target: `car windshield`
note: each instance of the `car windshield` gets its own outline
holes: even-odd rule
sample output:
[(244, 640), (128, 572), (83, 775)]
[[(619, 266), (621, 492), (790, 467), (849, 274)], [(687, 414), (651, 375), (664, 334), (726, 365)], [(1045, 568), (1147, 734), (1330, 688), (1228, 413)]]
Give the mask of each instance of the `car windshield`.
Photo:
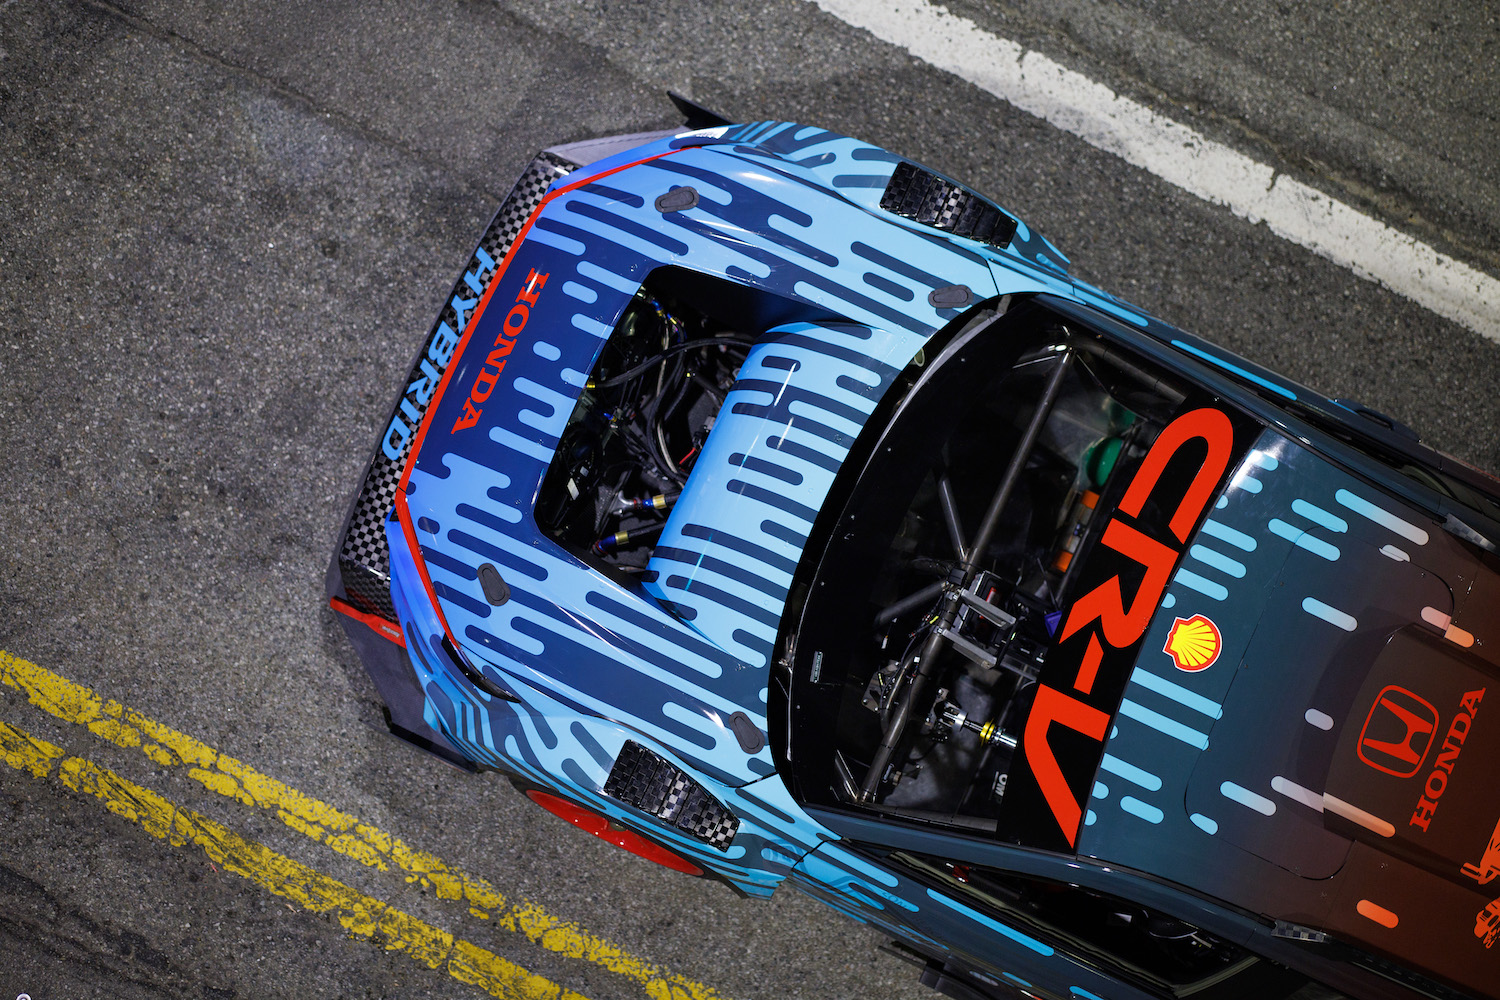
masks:
[(794, 627), (784, 638), (788, 705), (787, 762), (799, 794), (812, 803), (863, 808), (902, 818), (997, 832), (1017, 750), (1065, 608), (1084, 584), (1101, 525), (1163, 428), (1197, 401), (1169, 378), (1084, 331), (1023, 307), (1024, 318), (972, 324), (908, 370), (908, 386), (882, 427), (867, 432), (863, 462), (846, 465), (847, 491), (825, 511), (827, 536)]

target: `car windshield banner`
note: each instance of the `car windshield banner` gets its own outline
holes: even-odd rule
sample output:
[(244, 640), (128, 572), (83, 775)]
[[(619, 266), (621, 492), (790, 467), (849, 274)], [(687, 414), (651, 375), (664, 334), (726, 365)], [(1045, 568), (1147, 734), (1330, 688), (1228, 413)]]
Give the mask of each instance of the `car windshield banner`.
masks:
[(1076, 844), (1090, 787), (1102, 754), (1111, 719), (1118, 706), (1142, 641), (1190, 539), (1225, 482), (1261, 428), (1204, 396), (1190, 397), (1156, 437), (1137, 466), (1120, 477), (1098, 509), (1112, 511), (1107, 519), (1094, 517), (1098, 527), (1071, 587), (1010, 772), (1000, 813), (998, 835), (1007, 840), (1052, 850), (1071, 851)]

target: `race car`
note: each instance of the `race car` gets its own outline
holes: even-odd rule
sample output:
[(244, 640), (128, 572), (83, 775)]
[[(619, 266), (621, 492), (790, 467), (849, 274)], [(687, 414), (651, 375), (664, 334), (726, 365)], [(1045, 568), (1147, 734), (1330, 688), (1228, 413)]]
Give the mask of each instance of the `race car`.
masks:
[(1499, 482), (1425, 446), (1401, 423), (1350, 401), (1329, 399), (1153, 318), (1070, 275), (1064, 254), (996, 203), (924, 165), (823, 128), (774, 121), (734, 124), (679, 98), (685, 128), (556, 146), (537, 155), (489, 225), (421, 347), (377, 443), (327, 573), (329, 598), (385, 702), (391, 732), (464, 768), (501, 771), (542, 808), (656, 863), (760, 897), (787, 883), (888, 934), (928, 984), (955, 998), (1495, 997), (1500, 977), (1500, 803), (1494, 792), (1500, 748)]

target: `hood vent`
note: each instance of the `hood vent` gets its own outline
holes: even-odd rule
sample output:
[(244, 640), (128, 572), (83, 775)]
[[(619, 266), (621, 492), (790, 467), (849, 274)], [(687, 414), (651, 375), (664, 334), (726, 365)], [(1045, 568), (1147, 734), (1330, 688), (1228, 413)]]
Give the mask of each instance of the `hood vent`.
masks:
[(701, 840), (720, 850), (727, 850), (738, 829), (738, 819), (724, 806), (705, 791), (701, 785), (664, 758), (634, 741), (626, 741), (605, 783), (605, 794), (653, 815), (683, 832)]
[(975, 192), (908, 161), (901, 161), (896, 167), (885, 189), (880, 204), (881, 209), (952, 235), (973, 239), (1003, 249), (1009, 245), (1017, 230), (1017, 221), (1004, 213), (995, 205)]

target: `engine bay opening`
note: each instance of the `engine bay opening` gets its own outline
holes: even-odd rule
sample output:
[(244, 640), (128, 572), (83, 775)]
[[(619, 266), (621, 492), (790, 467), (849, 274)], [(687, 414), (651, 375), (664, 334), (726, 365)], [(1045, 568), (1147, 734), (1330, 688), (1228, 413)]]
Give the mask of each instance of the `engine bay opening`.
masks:
[(1105, 518), (1094, 519), (1095, 509), (1109, 509), (1148, 447), (1186, 397), (1169, 379), (1038, 310), (1031, 321), (976, 326), (960, 332), (928, 363), (871, 445), (809, 581), (795, 631), (784, 637), (783, 694), (790, 699), (785, 754), (801, 795), (822, 805), (849, 806), (982, 831), (994, 831), (1020, 734), (1075, 576)]
[(589, 374), (538, 492), (534, 515), (540, 528), (571, 552), (628, 579), (643, 570), (754, 338), (683, 302), (659, 281), (648, 280), (626, 306)]

